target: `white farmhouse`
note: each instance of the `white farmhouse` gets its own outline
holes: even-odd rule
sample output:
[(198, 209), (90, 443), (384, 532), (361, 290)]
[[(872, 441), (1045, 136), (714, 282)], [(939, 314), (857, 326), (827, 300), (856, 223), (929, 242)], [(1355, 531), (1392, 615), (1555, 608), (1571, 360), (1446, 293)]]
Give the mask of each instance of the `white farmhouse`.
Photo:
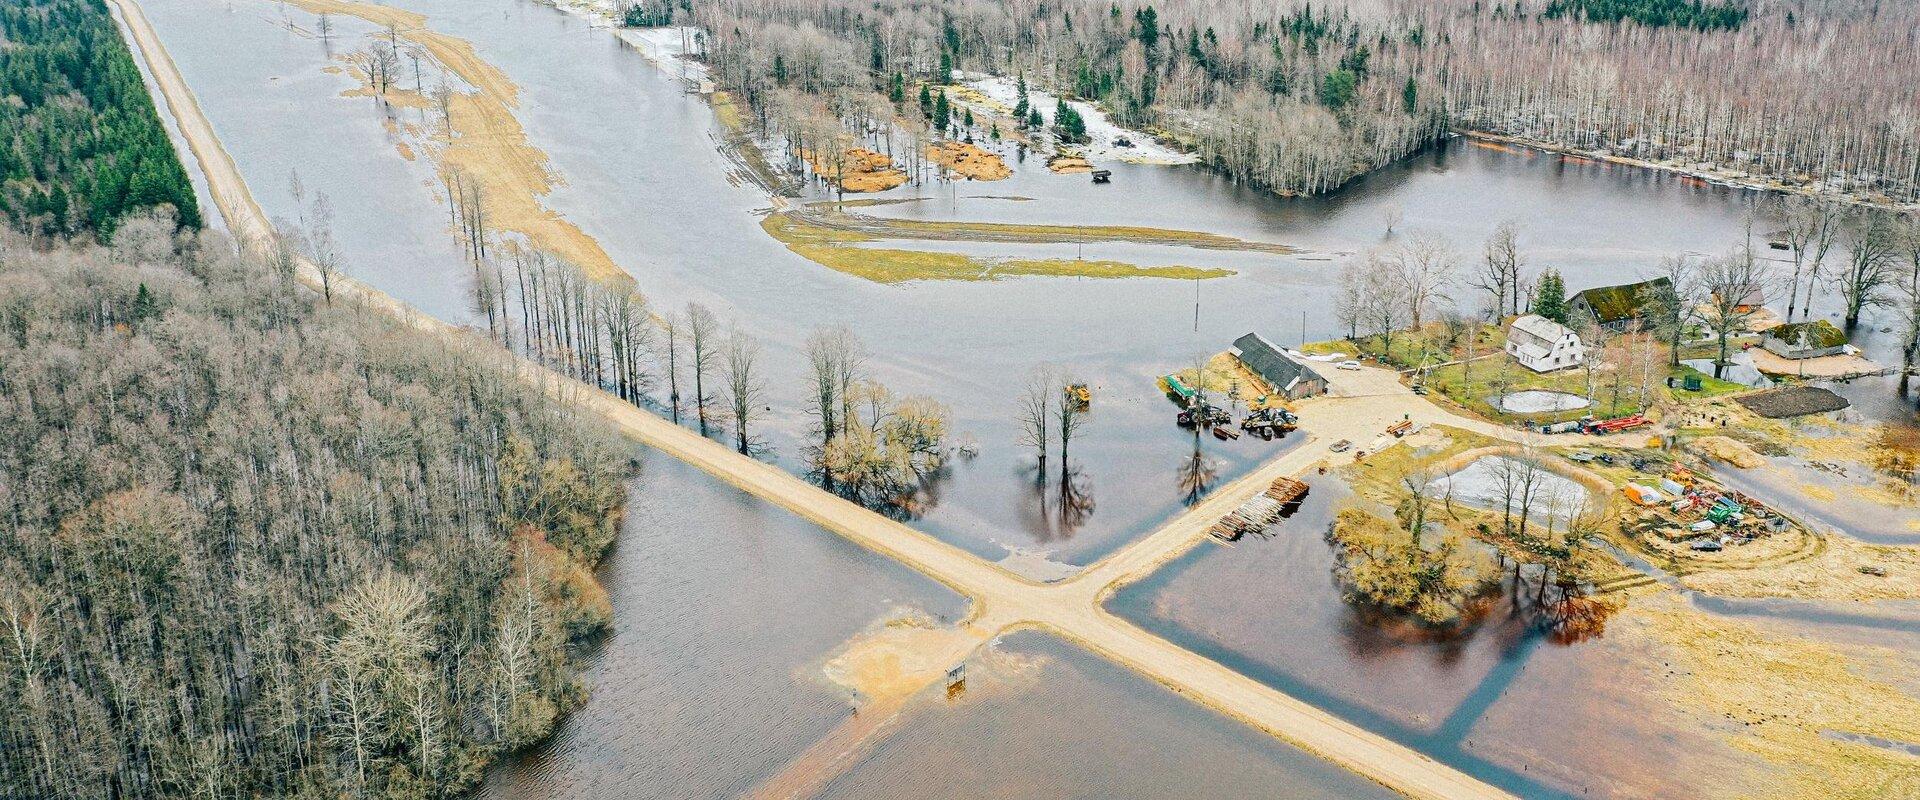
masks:
[(1568, 328), (1538, 315), (1529, 314), (1516, 319), (1508, 330), (1506, 352), (1524, 366), (1537, 372), (1547, 372), (1575, 366), (1581, 363), (1586, 354), (1586, 349), (1577, 334)]

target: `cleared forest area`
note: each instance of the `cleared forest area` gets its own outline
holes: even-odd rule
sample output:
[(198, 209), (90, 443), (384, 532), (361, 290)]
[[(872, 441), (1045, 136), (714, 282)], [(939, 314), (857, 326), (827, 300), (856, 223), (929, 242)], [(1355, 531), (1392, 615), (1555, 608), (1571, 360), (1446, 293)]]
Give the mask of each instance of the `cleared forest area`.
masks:
[[(1226, 3), (1209, 0), (1170, 0), (1156, 4), (1018, 0), (1006, 3), (830, 0), (721, 0), (696, 7), (662, 0), (627, 18), (695, 24), (707, 32), (704, 56), (720, 83), (742, 95), (778, 127), (810, 130), (818, 142), (820, 115), (860, 135), (888, 102), (909, 128), (933, 136), (999, 135), (912, 112), (913, 83), (947, 86), (956, 70), (1021, 77), (1036, 88), (1100, 103), (1117, 121), (1190, 148), (1227, 175), (1283, 193), (1322, 193), (1417, 149), (1453, 128), (1467, 128), (1791, 188), (1898, 204), (1920, 200), (1920, 9), (1910, 4), (1787, 0), (1705, 3), (1670, 0), (1575, 0)], [(796, 92), (825, 98), (824, 110), (790, 120), (778, 110), (805, 106), (778, 98)]]

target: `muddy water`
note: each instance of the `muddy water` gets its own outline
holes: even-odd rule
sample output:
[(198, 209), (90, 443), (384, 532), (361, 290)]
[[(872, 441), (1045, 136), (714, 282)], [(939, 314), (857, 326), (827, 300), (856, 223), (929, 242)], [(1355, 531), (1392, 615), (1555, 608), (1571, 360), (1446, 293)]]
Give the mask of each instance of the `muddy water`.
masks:
[[(899, 189), (934, 199), (865, 211), (935, 218), (1186, 227), (1309, 248), (1299, 255), (1232, 254), (1139, 245), (1073, 248), (1087, 257), (1236, 268), (1236, 278), (1205, 282), (1026, 279), (992, 283), (876, 285), (800, 260), (757, 228), (767, 197), (730, 179), (707, 107), (602, 31), (524, 0), (402, 0), (438, 29), (467, 39), (522, 86), (521, 122), (564, 182), (547, 202), (600, 241), (661, 307), (703, 302), (766, 342), (775, 413), (767, 431), (781, 463), (796, 468), (804, 431), (799, 352), (808, 329), (846, 323), (870, 344), (872, 370), (899, 392), (929, 394), (954, 408), (956, 427), (981, 448), (936, 486), (939, 503), (915, 524), (992, 559), (1023, 547), (1082, 564), (1149, 529), (1191, 496), (1179, 472), (1195, 447), (1151, 382), (1253, 329), (1285, 344), (1335, 335), (1329, 298), (1345, 256), (1388, 241), (1386, 211), (1403, 214), (1395, 237), (1426, 229), (1451, 237), (1469, 259), (1495, 223), (1516, 218), (1532, 265), (1558, 267), (1573, 287), (1639, 279), (1665, 254), (1718, 251), (1739, 240), (1750, 195), (1645, 172), (1453, 143), (1385, 170), (1330, 198), (1283, 201), (1194, 169), (1115, 165), (1116, 184), (1095, 189), (1081, 176), (1051, 176), (1033, 159), (1008, 182)], [(817, 679), (819, 658), (901, 602), (950, 618), (961, 611), (951, 594), (663, 458), (651, 458), (627, 533), (603, 576), (614, 596), (618, 626), (587, 677), (595, 698), (544, 748), (499, 770), (490, 787), (498, 797), (726, 797), (754, 785), (845, 718), (846, 698)], [(1604, 640), (1569, 649), (1540, 644), (1513, 622), (1494, 619), (1463, 641), (1419, 642), (1359, 618), (1338, 599), (1320, 535), (1334, 492), (1322, 486), (1280, 537), (1194, 553), (1114, 601), (1116, 609), (1168, 636), (1526, 795), (1683, 796), (1709, 776), (1720, 745), (1649, 721), (1631, 681), (1654, 666)], [(333, 62), (307, 14), (255, 0), (148, 0), (143, 4), (262, 204), (274, 215), (297, 218), (287, 173), (331, 196), (348, 271), (447, 320), (469, 321), (466, 275), (428, 165), (399, 158), (386, 127), (390, 112), (370, 100), (337, 97), (354, 82), (322, 71)], [(1108, 666), (1054, 653), (1079, 671), (1041, 681), (1033, 696), (1053, 711), (1032, 718), (1012, 703), (976, 720), (919, 717), (837, 789), (855, 795), (873, 779), (935, 764), (956, 776), (988, 768), (954, 761), (930, 731), (977, 730), (968, 741), (984, 749), (1006, 732), (1068, 718), (1081, 724), (995, 758), (1023, 763), (1017, 784), (1068, 791), (1043, 775), (1106, 757), (1081, 734), (1113, 723), (1068, 713), (1159, 691), (1085, 677)], [(1074, 443), (1076, 504), (1062, 504), (1058, 475), (1034, 476), (1014, 434), (1012, 399), (1026, 370), (1042, 360), (1071, 365), (1095, 388), (1094, 423)], [(1218, 483), (1250, 468), (1285, 444), (1199, 441)], [(1911, 412), (1865, 380), (1842, 391), (1890, 419)], [(1258, 751), (1230, 727), (1191, 734), (1195, 750)], [(1146, 730), (1195, 724), (1186, 706), (1139, 712)], [(1263, 747), (1256, 774), (1303, 769)], [(368, 28), (336, 17), (336, 51)], [(950, 245), (985, 255), (1013, 254), (1014, 247)], [(975, 194), (1033, 196), (1029, 202), (980, 199)]]
[(684, 798), (737, 796), (777, 770), (850, 715), (849, 697), (824, 679), (821, 664), (842, 642), (900, 607), (912, 607), (949, 622), (964, 616), (967, 604), (951, 591), (658, 453), (646, 450), (621, 537), (599, 576), (613, 599), (614, 630), (597, 649), (583, 680), (591, 689), (590, 702), (563, 722), (553, 739), (494, 771), (485, 795), (504, 798)]
[[(1152, 381), (1252, 329), (1284, 344), (1333, 335), (1330, 292), (1346, 255), (1424, 230), (1449, 236), (1469, 262), (1481, 239), (1503, 218), (1519, 222), (1532, 264), (1560, 268), (1573, 286), (1634, 279), (1668, 253), (1720, 251), (1740, 238), (1749, 194), (1624, 168), (1566, 164), (1554, 156), (1496, 151), (1456, 142), (1383, 171), (1328, 199), (1286, 200), (1234, 185), (1200, 169), (1115, 165), (1115, 184), (1094, 188), (1083, 175), (1055, 176), (1031, 158), (1008, 181), (905, 187), (886, 196), (927, 196), (928, 201), (863, 209), (866, 213), (1026, 222), (1148, 225), (1203, 230), (1309, 248), (1299, 255), (1250, 254), (1135, 245), (1072, 248), (1087, 257), (1235, 268), (1234, 278), (1204, 282), (1035, 278), (986, 283), (873, 284), (806, 262), (763, 234), (754, 215), (770, 201), (738, 180), (714, 146), (715, 126), (705, 105), (606, 33), (552, 9), (523, 1), (396, 0), (440, 30), (464, 38), (522, 87), (521, 122), (563, 182), (546, 202), (596, 238), (663, 308), (701, 301), (764, 341), (775, 416), (765, 426), (777, 460), (797, 469), (806, 432), (800, 354), (806, 332), (823, 325), (848, 324), (870, 345), (872, 371), (900, 393), (928, 394), (953, 408), (957, 432), (979, 448), (979, 457), (957, 461), (919, 526), (992, 559), (1022, 547), (1080, 565), (1137, 536), (1180, 507), (1184, 492), (1176, 471), (1191, 449)], [(350, 79), (324, 73), (326, 46), (280, 25), (314, 28), (312, 17), (276, 5), (242, 0), (153, 0), (155, 21), (269, 211), (295, 215), (284, 188), (291, 167), (335, 199), (349, 270), (438, 314), (467, 320), (464, 275), (426, 166), (400, 161), (386, 137), (383, 111), (370, 100), (336, 98)], [(1013, 399), (1026, 372), (1041, 361), (1069, 365), (1095, 388), (1094, 420), (1075, 445), (1074, 503), (1063, 502), (1059, 480), (1033, 481), (1031, 456), (1018, 444)], [(1273, 454), (1272, 445), (1246, 440), (1204, 445), (1228, 479)], [(1065, 256), (1066, 246), (940, 245), (992, 256), (1031, 252)], [(1383, 223), (1390, 207), (1404, 217), (1390, 238)], [(1020, 203), (980, 195), (1032, 197)], [(359, 46), (343, 33), (336, 48)]]
[(863, 760), (821, 792), (822, 798), (1173, 798), (1196, 797), (1386, 798), (1397, 795), (1212, 712), (1077, 647), (1038, 633), (1021, 633), (996, 645), (997, 655), (982, 658), (969, 670), (966, 693), (950, 700), (943, 690), (925, 694), (907, 709), (908, 725), (875, 746)]
[[(1318, 480), (1299, 511), (1270, 530), (1271, 536), (1246, 538), (1231, 548), (1204, 546), (1137, 585), (1124, 589), (1109, 603), (1112, 610), (1166, 637), (1523, 796), (1661, 796), (1668, 791), (1639, 792), (1638, 788), (1671, 790), (1665, 768), (1640, 763), (1647, 747), (1683, 749), (1671, 744), (1649, 744), (1647, 726), (1631, 724), (1646, 698), (1629, 684), (1634, 665), (1606, 643), (1564, 648), (1541, 640), (1500, 603), (1484, 623), (1465, 636), (1441, 639), (1365, 617), (1344, 601), (1331, 575), (1335, 563), (1322, 537), (1335, 511), (1350, 495), (1338, 481)], [(1546, 675), (1578, 675), (1582, 691), (1572, 695), (1556, 692)], [(1540, 739), (1547, 720), (1558, 726), (1549, 741)]]

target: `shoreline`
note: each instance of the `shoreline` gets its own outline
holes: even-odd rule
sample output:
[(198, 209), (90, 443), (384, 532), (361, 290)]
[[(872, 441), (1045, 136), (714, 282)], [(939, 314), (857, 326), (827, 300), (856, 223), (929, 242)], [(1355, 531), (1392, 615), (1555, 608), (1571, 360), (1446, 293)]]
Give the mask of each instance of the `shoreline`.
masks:
[(1903, 204), (1889, 200), (1877, 200), (1845, 192), (1797, 186), (1770, 179), (1761, 179), (1722, 169), (1700, 169), (1560, 145), (1527, 137), (1466, 128), (1448, 128), (1451, 133), (1473, 142), (1512, 146), (1569, 158), (1642, 169), (1679, 176), (1711, 185), (1771, 194), (1792, 195), (1810, 198), (1830, 200), (1856, 206), (1902, 212), (1920, 211), (1920, 203)]

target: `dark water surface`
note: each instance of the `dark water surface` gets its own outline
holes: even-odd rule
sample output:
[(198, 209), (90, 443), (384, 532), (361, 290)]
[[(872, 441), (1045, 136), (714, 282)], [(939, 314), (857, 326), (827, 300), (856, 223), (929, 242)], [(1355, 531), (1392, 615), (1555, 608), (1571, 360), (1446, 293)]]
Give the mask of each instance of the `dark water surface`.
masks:
[[(1569, 646), (1552, 643), (1534, 631), (1501, 600), (1486, 619), (1464, 635), (1439, 637), (1405, 626), (1371, 620), (1344, 601), (1333, 577), (1334, 559), (1323, 537), (1335, 513), (1351, 494), (1337, 481), (1320, 479), (1296, 514), (1270, 528), (1267, 536), (1243, 538), (1233, 548), (1205, 545), (1109, 600), (1110, 610), (1195, 651), (1521, 796), (1531, 798), (1601, 797), (1652, 798), (1696, 796), (1714, 785), (1713, 772), (1746, 760), (1711, 733), (1674, 713), (1657, 691), (1665, 665), (1648, 652), (1604, 636)], [(1808, 623), (1846, 624), (1821, 618)]]

